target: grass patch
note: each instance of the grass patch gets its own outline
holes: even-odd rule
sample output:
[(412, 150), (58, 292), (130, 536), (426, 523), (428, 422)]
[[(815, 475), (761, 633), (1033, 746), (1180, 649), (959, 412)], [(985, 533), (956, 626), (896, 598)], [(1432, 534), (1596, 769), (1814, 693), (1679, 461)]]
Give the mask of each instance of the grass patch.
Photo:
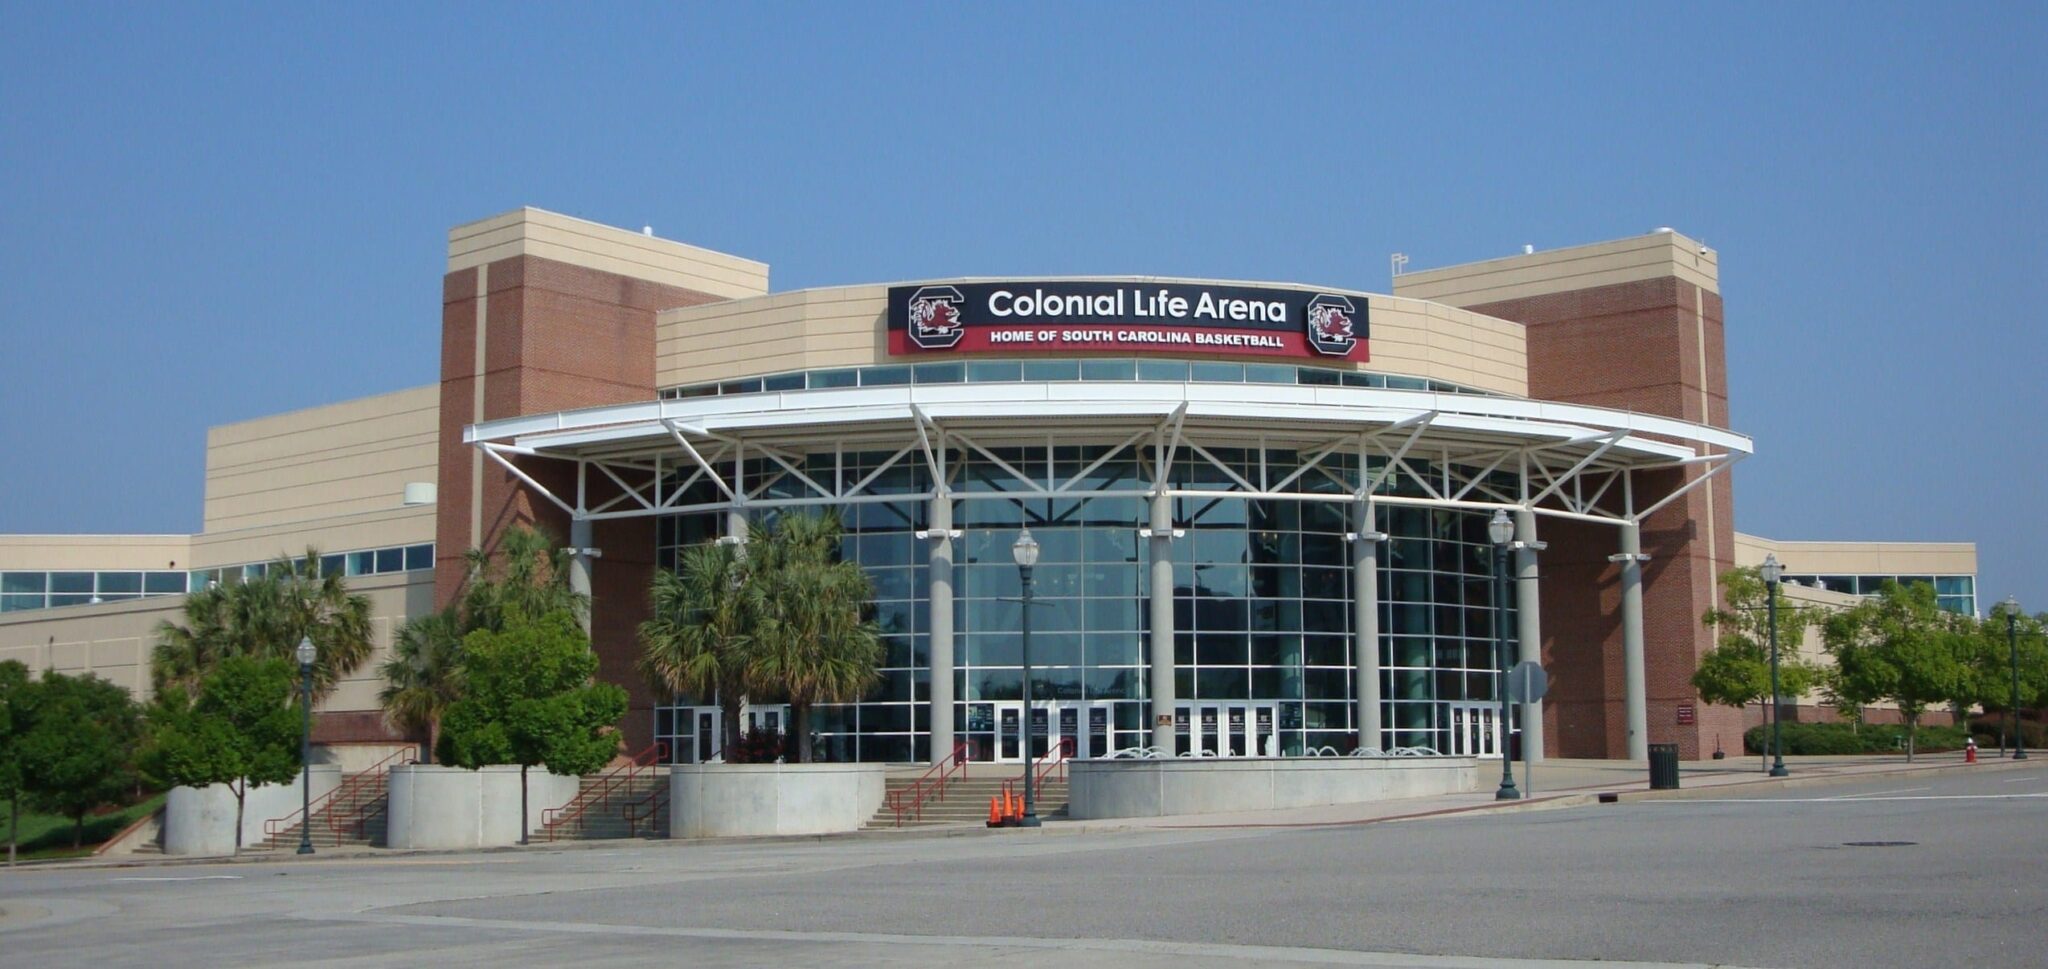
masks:
[[(98, 846), (139, 819), (157, 811), (164, 804), (164, 795), (157, 794), (135, 804), (101, 815), (85, 819), (83, 845), (75, 850), (72, 846), (73, 824), (70, 818), (55, 814), (45, 814), (24, 808), (20, 818), (18, 833), (18, 856), (23, 860), (88, 856)], [(11, 818), (9, 802), (0, 799), (0, 846), (4, 846)]]

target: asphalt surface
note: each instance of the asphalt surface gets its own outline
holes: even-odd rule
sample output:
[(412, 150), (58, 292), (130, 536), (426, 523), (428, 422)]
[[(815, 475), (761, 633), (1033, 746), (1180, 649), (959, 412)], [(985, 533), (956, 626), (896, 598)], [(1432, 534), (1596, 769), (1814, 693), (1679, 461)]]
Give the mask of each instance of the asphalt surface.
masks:
[(1319, 827), (1066, 833), (1013, 831), (963, 837), (889, 837), (713, 844), (635, 843), (561, 850), (108, 869), (50, 868), (0, 873), (0, 966), (484, 966), (1007, 965), (1174, 967), (1309, 965), (1526, 967), (1578, 962), (1820, 967), (2048, 965), (2048, 762), (2038, 767), (1867, 779), (1823, 786), (1705, 791), (1680, 799)]

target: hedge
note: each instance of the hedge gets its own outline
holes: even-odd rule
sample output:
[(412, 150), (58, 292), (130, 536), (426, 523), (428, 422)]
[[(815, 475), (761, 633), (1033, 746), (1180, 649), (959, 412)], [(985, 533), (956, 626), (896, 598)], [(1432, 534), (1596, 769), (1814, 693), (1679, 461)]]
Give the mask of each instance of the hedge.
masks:
[[(1863, 725), (1859, 728), (1849, 723), (1788, 723), (1782, 724), (1783, 753), (1790, 755), (1846, 755), (1876, 753), (1896, 753), (1905, 749), (1906, 728), (1902, 725)], [(1919, 753), (1963, 748), (1966, 738), (1963, 728), (1955, 726), (1921, 726), (1917, 732), (1915, 748)], [(1767, 753), (1769, 741), (1769, 726), (1756, 726), (1744, 733), (1744, 749), (1751, 754)]]

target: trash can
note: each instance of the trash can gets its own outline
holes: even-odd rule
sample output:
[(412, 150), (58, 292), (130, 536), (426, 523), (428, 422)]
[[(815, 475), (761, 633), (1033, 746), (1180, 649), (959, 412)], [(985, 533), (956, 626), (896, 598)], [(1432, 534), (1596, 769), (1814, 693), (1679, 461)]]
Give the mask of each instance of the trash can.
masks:
[(1651, 790), (1673, 790), (1680, 788), (1679, 775), (1679, 748), (1677, 744), (1648, 744), (1650, 785)]

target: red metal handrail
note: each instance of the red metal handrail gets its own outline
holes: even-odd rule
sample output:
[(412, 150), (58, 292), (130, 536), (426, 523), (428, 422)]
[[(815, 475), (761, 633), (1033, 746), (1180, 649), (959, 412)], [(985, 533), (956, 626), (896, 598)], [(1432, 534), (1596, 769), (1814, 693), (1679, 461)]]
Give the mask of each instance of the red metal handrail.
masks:
[(584, 788), (568, 803), (556, 808), (550, 808), (543, 812), (543, 826), (550, 841), (554, 840), (560, 828), (580, 818), (594, 805), (600, 803), (609, 804), (613, 791), (627, 786), (644, 771), (652, 768), (666, 758), (668, 748), (666, 742), (656, 742), (634, 756), (626, 763), (603, 775), (597, 785)]
[[(332, 790), (313, 800), (310, 806), (312, 815), (317, 816), (336, 804), (345, 793), (353, 795), (356, 787), (374, 777), (400, 758), (412, 758), (413, 750), (407, 747), (388, 755), (364, 771), (353, 774), (346, 778)], [(263, 828), (267, 840), (288, 832), (298, 818), (306, 811), (303, 807), (284, 816), (267, 820)], [(400, 761), (404, 763), (417, 762), (414, 758)]]
[[(670, 790), (668, 785), (656, 785), (644, 799), (625, 805), (621, 810), (621, 814), (627, 825), (628, 837), (638, 837), (638, 824), (643, 821), (649, 822), (650, 826), (662, 807), (666, 805)], [(644, 805), (645, 812), (637, 810)]]
[[(366, 837), (367, 809), (381, 798), (388, 796), (388, 774), (392, 766), (418, 763), (414, 751), (408, 748), (387, 757), (369, 770), (352, 776), (336, 789), (336, 798), (324, 813), (329, 830), (338, 838), (342, 836), (345, 826), (353, 826), (357, 838)], [(353, 816), (344, 821), (342, 815), (352, 811)], [(384, 790), (373, 793), (378, 787)]]
[[(1064, 737), (1049, 747), (1047, 752), (1026, 766), (1026, 771), (1031, 772), (1035, 789), (1041, 789), (1046, 780), (1057, 770), (1062, 780), (1066, 780), (1068, 760), (1072, 758), (1076, 748), (1074, 738)], [(1003, 781), (1002, 787), (1005, 797), (1016, 796), (1015, 785), (1021, 782), (1023, 774), (1017, 779)]]
[(901, 827), (907, 813), (922, 821), (922, 808), (927, 800), (943, 800), (945, 787), (951, 779), (964, 775), (969, 761), (967, 740), (956, 741), (952, 754), (936, 763), (909, 785), (890, 793), (884, 803), (894, 812), (895, 826)]

